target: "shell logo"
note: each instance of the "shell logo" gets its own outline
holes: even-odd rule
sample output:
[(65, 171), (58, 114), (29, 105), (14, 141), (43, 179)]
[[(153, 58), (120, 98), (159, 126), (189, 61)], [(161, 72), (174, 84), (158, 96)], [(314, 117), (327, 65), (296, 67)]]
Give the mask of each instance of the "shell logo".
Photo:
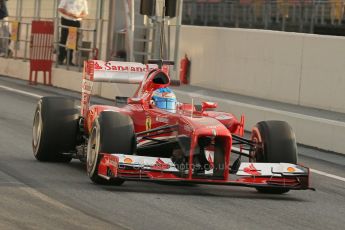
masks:
[(130, 158), (125, 158), (124, 161), (124, 163), (130, 164), (134, 161)]
[(292, 167), (288, 167), (287, 170), (289, 172), (295, 172), (296, 171), (295, 168)]

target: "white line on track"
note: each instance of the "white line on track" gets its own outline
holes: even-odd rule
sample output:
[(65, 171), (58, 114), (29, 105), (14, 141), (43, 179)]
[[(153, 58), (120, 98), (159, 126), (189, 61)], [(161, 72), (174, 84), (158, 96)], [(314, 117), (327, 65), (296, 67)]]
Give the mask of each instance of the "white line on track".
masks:
[(21, 90), (16, 89), (2, 85), (0, 85), (0, 88), (10, 91), (25, 95), (31, 96), (36, 98), (40, 98), (44, 96), (36, 94)]
[(322, 175), (327, 177), (339, 180), (345, 182), (345, 178), (332, 174), (331, 174), (321, 171), (314, 169), (310, 169), (310, 171), (316, 174)]
[[(36, 94), (35, 94), (25, 91), (16, 89), (2, 85), (0, 85), (0, 88), (10, 91), (25, 95), (31, 96), (36, 98), (40, 98), (44, 96)], [(335, 175), (331, 174), (321, 171), (314, 169), (310, 169), (310, 171), (316, 174), (317, 174), (331, 178), (345, 182), (345, 178)], [(240, 102), (235, 102), (238, 103)], [(242, 102), (241, 104), (243, 104)]]

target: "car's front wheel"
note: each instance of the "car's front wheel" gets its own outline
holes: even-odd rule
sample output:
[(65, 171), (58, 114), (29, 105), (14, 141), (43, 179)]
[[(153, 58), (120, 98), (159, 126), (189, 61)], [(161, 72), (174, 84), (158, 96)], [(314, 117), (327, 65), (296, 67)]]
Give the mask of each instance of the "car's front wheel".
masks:
[(87, 148), (87, 172), (90, 178), (94, 183), (101, 184), (105, 184), (120, 185), (124, 183), (124, 180), (119, 178), (112, 178), (110, 181), (98, 175), (98, 170), (99, 164), (102, 158), (102, 153), (113, 153), (132, 154), (135, 150), (136, 145), (136, 141), (133, 123), (130, 117), (123, 114), (110, 111), (106, 111), (101, 113), (97, 119), (94, 122), (89, 138)]
[[(297, 164), (297, 147), (295, 135), (291, 127), (287, 122), (281, 121), (263, 121), (256, 124), (252, 131), (252, 141), (257, 144), (254, 152), (252, 152), (252, 161), (257, 162), (282, 163), (288, 163)], [(280, 194), (288, 192), (290, 190), (287, 188), (269, 188), (260, 187), (256, 188), (259, 192), (266, 193)]]

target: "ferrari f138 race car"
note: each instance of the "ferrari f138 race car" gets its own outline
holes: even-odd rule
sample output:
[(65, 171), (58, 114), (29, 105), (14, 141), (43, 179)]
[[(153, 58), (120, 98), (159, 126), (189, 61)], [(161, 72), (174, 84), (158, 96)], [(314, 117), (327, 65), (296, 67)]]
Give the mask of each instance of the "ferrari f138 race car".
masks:
[[(250, 138), (244, 138), (244, 115), (239, 120), (231, 113), (215, 111), (217, 104), (213, 102), (203, 102), (199, 105), (177, 102), (173, 91), (168, 87), (174, 83), (168, 74), (169, 61), (155, 60), (146, 65), (132, 62), (108, 62), (93, 60), (85, 62), (83, 76), (81, 106), (77, 105), (73, 99), (61, 97), (44, 97), (39, 100), (34, 117), (32, 143), (34, 156), (40, 161), (69, 162), (73, 158), (79, 159), (86, 164), (87, 174), (94, 183), (120, 185), (127, 180), (158, 181), (241, 186), (252, 187), (263, 193), (285, 193), (291, 190), (302, 190), (309, 189), (309, 169), (297, 163), (297, 147), (294, 133), (289, 125), (283, 121), (260, 121), (253, 127)], [(140, 85), (132, 98), (117, 97), (113, 106), (103, 105), (90, 105), (90, 98), (94, 82), (132, 83)], [(242, 158), (249, 159), (242, 162)]]

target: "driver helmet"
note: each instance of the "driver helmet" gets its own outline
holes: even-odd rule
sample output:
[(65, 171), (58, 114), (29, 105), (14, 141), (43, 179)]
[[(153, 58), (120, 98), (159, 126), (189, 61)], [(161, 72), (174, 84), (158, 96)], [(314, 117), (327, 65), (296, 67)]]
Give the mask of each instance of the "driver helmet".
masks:
[(161, 88), (159, 89), (158, 89), (153, 92), (152, 99), (154, 105), (159, 108), (173, 113), (176, 112), (176, 106), (177, 102), (176, 97), (172, 90), (169, 88)]

